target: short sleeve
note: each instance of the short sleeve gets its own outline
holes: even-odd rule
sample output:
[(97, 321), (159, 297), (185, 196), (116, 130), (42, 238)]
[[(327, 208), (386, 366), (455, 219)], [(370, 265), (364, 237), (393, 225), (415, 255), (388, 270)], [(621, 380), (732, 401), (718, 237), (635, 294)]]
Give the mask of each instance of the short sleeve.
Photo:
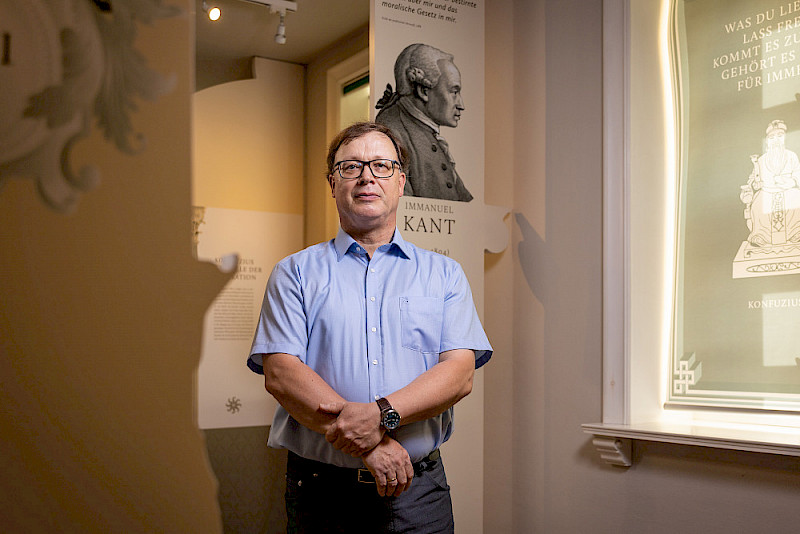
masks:
[(475, 353), (475, 365), (476, 369), (488, 362), (491, 357), (493, 351), (479, 319), (477, 313), (468, 281), (460, 265), (453, 261), (448, 272), (444, 306), (444, 319), (440, 352), (457, 349), (472, 349)]
[(285, 353), (297, 356), (301, 361), (305, 361), (308, 339), (306, 315), (304, 308), (301, 273), (299, 267), (292, 262), (290, 256), (277, 264), (273, 270), (268, 280), (257, 326), (247, 363), (248, 367), (255, 373), (263, 374), (263, 355), (273, 353)]

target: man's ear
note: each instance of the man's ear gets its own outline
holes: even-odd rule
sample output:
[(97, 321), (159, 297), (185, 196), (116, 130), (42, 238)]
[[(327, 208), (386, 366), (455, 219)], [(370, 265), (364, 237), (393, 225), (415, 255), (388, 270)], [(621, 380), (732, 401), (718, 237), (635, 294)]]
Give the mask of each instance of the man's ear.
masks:
[(429, 99), (428, 92), (428, 88), (420, 84), (415, 84), (414, 88), (415, 96), (424, 102), (427, 103)]
[(332, 198), (335, 198), (335, 179), (333, 175), (329, 174), (327, 178), (331, 190), (331, 194)]

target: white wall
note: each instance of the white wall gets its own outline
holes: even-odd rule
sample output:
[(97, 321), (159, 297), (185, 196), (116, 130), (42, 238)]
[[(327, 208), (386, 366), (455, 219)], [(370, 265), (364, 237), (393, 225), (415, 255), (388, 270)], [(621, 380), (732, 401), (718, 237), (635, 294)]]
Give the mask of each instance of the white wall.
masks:
[(497, 351), (486, 369), (486, 490), (485, 532), (603, 533), (608, 532), (797, 532), (796, 508), (800, 492), (800, 461), (794, 458), (640, 442), (634, 444), (634, 466), (626, 470), (603, 464), (579, 424), (600, 420), (601, 379), (602, 111), (602, 0), (497, 0), (487, 12), (487, 121), (487, 177), (492, 169), (495, 179), (487, 182), (487, 202), (513, 204), (513, 247), (498, 258), (487, 258), (486, 295), (487, 328)]

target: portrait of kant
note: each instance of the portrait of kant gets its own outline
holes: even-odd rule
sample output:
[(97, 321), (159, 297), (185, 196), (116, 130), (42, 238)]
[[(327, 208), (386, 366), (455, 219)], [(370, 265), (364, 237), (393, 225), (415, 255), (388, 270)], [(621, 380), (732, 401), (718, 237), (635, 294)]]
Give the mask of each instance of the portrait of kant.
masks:
[(465, 108), (462, 91), (460, 70), (455, 65), (454, 56), (427, 44), (416, 43), (408, 46), (398, 55), (394, 67), (395, 89), (388, 83), (382, 97), (375, 106), (379, 111), (375, 120), (391, 129), (400, 139), (408, 150), (408, 160), (402, 169), (407, 177), (403, 195), (466, 202), (474, 199), (459, 176), (450, 148), (441, 131), (442, 127), (456, 128)]

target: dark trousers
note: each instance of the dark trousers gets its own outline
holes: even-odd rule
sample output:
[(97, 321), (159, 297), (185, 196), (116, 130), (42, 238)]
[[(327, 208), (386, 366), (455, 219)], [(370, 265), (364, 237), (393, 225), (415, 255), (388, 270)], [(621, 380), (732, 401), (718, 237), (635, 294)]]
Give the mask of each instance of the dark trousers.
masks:
[(290, 452), (287, 467), (286, 507), (288, 519), (287, 534), (349, 533), (379, 534), (384, 533), (454, 533), (454, 526), (450, 493), (441, 459), (424, 461), (414, 465), (415, 473), (411, 487), (398, 497), (381, 497), (376, 490), (376, 485), (367, 472), (359, 473), (357, 469), (342, 468), (302, 458)]

